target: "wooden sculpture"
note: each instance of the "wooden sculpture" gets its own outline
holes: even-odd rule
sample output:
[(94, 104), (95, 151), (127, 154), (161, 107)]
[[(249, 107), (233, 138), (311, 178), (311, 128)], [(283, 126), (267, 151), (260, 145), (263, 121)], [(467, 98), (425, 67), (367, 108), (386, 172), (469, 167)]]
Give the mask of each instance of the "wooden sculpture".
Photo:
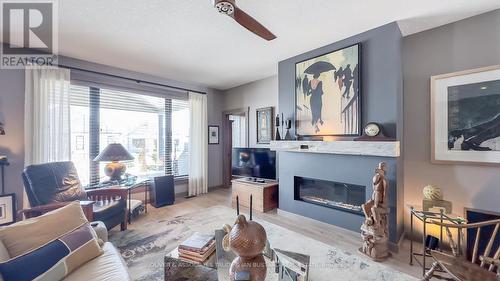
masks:
[[(248, 222), (245, 216), (239, 214), (239, 206), (237, 206), (237, 213), (238, 215), (234, 226), (224, 225), (224, 229), (227, 233), (223, 240), (223, 247), (225, 251), (232, 250), (237, 256), (232, 262), (230, 268), (230, 281), (240, 280), (235, 277), (239, 275), (249, 276), (249, 280), (254, 281), (264, 281), (266, 276), (267, 270), (265, 261), (263, 256), (263, 252), (267, 243), (267, 235), (264, 229), (259, 223), (252, 221), (252, 197), (250, 197), (250, 219)], [(237, 202), (239, 201), (237, 197)]]
[(365, 221), (361, 227), (361, 234), (363, 241), (363, 246), (360, 251), (376, 261), (381, 261), (389, 256), (388, 243), (388, 214), (389, 214), (387, 193), (388, 189), (388, 183), (385, 177), (387, 167), (385, 162), (380, 162), (375, 170), (375, 174), (373, 178), (373, 191), (372, 198), (361, 206), (365, 215)]

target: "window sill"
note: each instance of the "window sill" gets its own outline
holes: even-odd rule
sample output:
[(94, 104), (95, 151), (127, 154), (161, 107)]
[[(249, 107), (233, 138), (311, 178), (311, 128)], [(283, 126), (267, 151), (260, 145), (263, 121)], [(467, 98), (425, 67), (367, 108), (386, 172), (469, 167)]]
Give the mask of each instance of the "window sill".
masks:
[(174, 177), (174, 183), (184, 184), (185, 182), (187, 185), (188, 181), (188, 176), (177, 176), (179, 177)]

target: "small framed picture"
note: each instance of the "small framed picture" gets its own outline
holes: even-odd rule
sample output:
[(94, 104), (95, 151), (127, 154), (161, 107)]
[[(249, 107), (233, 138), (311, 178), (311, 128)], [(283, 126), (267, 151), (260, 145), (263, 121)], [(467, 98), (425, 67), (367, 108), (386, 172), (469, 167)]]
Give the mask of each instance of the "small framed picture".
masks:
[(219, 144), (219, 126), (209, 125), (208, 128), (208, 143), (212, 145), (217, 144)]
[(268, 107), (266, 108), (261, 108), (256, 110), (257, 138), (257, 144), (269, 144), (273, 137), (273, 107)]
[(431, 79), (431, 127), (432, 163), (457, 163), (500, 164), (500, 65), (434, 76)]
[(15, 198), (15, 194), (8, 194), (4, 195), (0, 195), (0, 226), (11, 224), (15, 222), (16, 218)]

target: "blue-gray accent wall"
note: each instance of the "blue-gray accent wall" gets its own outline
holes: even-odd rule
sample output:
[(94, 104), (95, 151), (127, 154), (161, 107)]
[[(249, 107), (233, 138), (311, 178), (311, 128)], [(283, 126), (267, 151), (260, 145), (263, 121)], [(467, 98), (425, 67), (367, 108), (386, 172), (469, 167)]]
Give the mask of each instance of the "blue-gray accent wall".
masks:
[[(311, 51), (279, 62), (279, 82), (278, 111), (284, 114), (285, 119), (294, 119), (295, 101), (295, 63), (356, 44), (361, 43), (362, 52), (361, 59), (361, 91), (362, 123), (375, 122), (382, 124), (387, 135), (400, 141), (403, 140), (403, 109), (402, 52), (402, 37), (397, 23), (391, 23)], [(367, 186), (367, 197), (371, 197), (372, 187), (371, 181), (376, 165), (381, 161), (385, 161), (389, 166), (388, 178), (390, 183), (390, 241), (396, 244), (403, 232), (403, 156), (397, 158), (339, 155), (326, 155), (306, 153), (279, 152), (280, 209), (343, 227), (358, 232), (363, 219), (361, 216), (294, 200), (293, 176), (312, 177)], [(353, 137), (340, 137), (339, 140), (351, 140)], [(400, 150), (403, 151), (403, 143)]]

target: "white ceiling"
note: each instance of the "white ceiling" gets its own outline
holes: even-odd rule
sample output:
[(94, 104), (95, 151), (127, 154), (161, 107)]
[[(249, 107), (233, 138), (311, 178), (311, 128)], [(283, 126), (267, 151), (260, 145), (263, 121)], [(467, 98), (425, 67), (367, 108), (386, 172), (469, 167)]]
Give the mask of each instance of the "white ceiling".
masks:
[(500, 7), (500, 1), (496, 0), (343, 0), (237, 0), (238, 6), (257, 19), (279, 37), (275, 41), (268, 42), (252, 34), (228, 17), (218, 13), (210, 0), (64, 0), (59, 2), (59, 53), (67, 56), (181, 81), (188, 82), (223, 90), (276, 74), (279, 61), (394, 21), (399, 21), (403, 34), (407, 35), (451, 22)]

